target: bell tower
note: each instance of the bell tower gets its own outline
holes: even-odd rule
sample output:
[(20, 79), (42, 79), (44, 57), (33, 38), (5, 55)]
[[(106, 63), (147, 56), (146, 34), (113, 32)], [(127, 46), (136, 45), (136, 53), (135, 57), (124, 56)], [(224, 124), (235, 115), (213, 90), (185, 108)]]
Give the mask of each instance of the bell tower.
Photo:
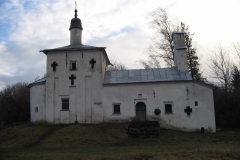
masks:
[(175, 31), (174, 33), (173, 31), (172, 37), (173, 35), (174, 52), (174, 64), (180, 72), (184, 72), (188, 71), (188, 67), (187, 52), (187, 48), (185, 43), (185, 39), (184, 34), (186, 33), (179, 31)]
[(70, 45), (73, 45), (78, 44), (82, 45), (82, 32), (83, 28), (82, 27), (81, 21), (78, 17), (77, 19), (77, 12), (78, 12), (76, 8), (76, 2), (75, 4), (75, 18), (72, 19), (71, 22), (69, 30), (70, 30)]

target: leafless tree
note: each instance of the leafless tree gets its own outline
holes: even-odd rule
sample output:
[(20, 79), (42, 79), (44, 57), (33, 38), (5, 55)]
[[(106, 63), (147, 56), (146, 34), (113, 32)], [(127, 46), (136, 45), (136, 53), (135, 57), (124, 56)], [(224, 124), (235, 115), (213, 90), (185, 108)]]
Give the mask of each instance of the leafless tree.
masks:
[(152, 20), (150, 22), (150, 27), (154, 29), (155, 29), (155, 36), (152, 40), (152, 43), (147, 50), (146, 53), (148, 55), (149, 59), (148, 61), (142, 60), (138, 62), (145, 68), (149, 68), (160, 67), (161, 61), (164, 66), (171, 67), (173, 66), (173, 54), (172, 33), (175, 30), (177, 30), (177, 23), (178, 25), (176, 18), (172, 17), (171, 16), (170, 18), (165, 9), (159, 8), (153, 12), (151, 16)]
[(212, 53), (214, 54), (210, 56), (210, 67), (213, 73), (213, 78), (217, 79), (222, 85), (224, 88), (226, 94), (230, 89), (231, 75), (232, 66), (233, 64), (230, 57), (230, 52), (223, 48), (221, 44), (219, 44), (216, 51)]
[(117, 70), (125, 70), (128, 68), (126, 66), (121, 63), (120, 63), (115, 60), (114, 60), (111, 66), (108, 67), (108, 70), (112, 71)]
[(236, 57), (238, 65), (239, 68), (240, 66), (240, 43), (238, 42), (234, 42), (236, 43), (232, 43), (232, 50), (234, 54)]

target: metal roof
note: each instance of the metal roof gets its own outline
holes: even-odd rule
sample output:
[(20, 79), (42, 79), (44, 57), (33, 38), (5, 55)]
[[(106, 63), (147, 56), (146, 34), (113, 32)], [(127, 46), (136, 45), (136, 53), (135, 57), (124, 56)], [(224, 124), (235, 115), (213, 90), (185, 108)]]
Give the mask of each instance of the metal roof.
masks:
[(193, 80), (188, 72), (179, 72), (176, 67), (172, 67), (174, 68), (163, 68), (143, 69), (126, 70), (114, 71), (107, 71), (106, 70), (103, 84), (108, 84), (127, 83), (131, 83), (150, 82), (155, 82), (174, 81), (188, 81)]
[(49, 51), (63, 51), (78, 50), (95, 50), (104, 49), (107, 47), (98, 47), (86, 45), (76, 44), (72, 45), (70, 45), (56, 48), (52, 49), (48, 49), (40, 50), (40, 52), (44, 52), (45, 53)]
[(109, 65), (111, 64), (105, 49), (107, 48), (105, 47), (98, 47), (86, 45), (78, 44), (73, 44), (75, 45), (70, 45), (56, 48), (52, 49), (48, 49), (40, 50), (40, 52), (44, 52), (46, 55), (50, 52), (57, 51), (74, 51), (89, 50), (102, 50), (104, 52), (104, 56), (105, 56), (107, 60), (107, 64)]
[(45, 84), (46, 82), (46, 77), (45, 77), (43, 78), (42, 78), (33, 82), (34, 83), (30, 83), (28, 86), (29, 88), (36, 85)]

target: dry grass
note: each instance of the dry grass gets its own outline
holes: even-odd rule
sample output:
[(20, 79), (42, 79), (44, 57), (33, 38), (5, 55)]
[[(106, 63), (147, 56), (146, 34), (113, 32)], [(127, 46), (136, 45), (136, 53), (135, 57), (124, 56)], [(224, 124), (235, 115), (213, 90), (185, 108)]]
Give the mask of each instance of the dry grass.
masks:
[(73, 159), (87, 159), (98, 160), (121, 159), (139, 160), (164, 159), (240, 159), (240, 131), (228, 130), (221, 131), (215, 134), (205, 133), (191, 133), (162, 129), (161, 132), (160, 137), (156, 139), (137, 139), (127, 138), (125, 131), (126, 124), (110, 124), (88, 125), (57, 125), (24, 123), (19, 125), (10, 126), (0, 131), (0, 159)]

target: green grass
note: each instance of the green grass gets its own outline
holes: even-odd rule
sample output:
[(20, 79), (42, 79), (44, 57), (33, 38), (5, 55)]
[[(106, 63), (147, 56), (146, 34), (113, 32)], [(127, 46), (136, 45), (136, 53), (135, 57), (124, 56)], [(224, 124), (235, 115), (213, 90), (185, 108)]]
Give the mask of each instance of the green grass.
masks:
[(95, 160), (122, 159), (139, 160), (146, 159), (227, 159), (240, 159), (240, 132), (235, 130), (226, 130), (220, 131), (215, 134), (203, 133), (184, 132), (171, 130), (161, 129), (160, 137), (158, 138), (143, 139), (137, 138), (127, 138), (125, 131), (126, 124), (109, 124), (87, 125), (59, 125), (22, 123), (21, 124), (7, 127), (0, 131), (0, 159), (32, 159), (36, 160), (41, 159), (91, 159)]

